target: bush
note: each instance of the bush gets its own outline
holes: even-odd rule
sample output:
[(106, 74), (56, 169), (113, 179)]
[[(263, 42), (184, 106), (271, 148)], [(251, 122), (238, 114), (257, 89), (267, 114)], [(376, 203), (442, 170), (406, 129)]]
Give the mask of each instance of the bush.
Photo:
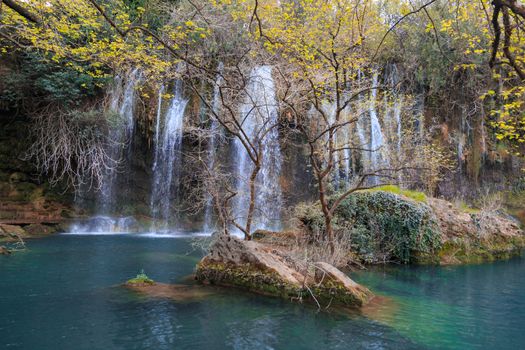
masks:
[(104, 78), (94, 78), (65, 65), (54, 62), (36, 53), (28, 53), (19, 56), (17, 62), (10, 64), (11, 68), (2, 73), (0, 88), (0, 104), (13, 109), (25, 108), (30, 111), (47, 104), (53, 104), (63, 106), (78, 106), (90, 98), (98, 96), (104, 92), (102, 88), (108, 81)]
[(142, 285), (144, 284), (153, 285), (155, 282), (151, 279), (145, 274), (144, 270), (141, 270), (141, 271), (136, 277), (131, 279), (127, 281), (127, 284)]
[[(374, 192), (361, 192), (353, 194), (343, 201), (334, 214), (334, 230), (341, 237), (346, 237), (350, 241), (353, 252), (363, 261), (369, 263), (377, 263), (395, 261), (405, 263), (413, 262), (415, 260), (435, 256), (441, 245), (441, 235), (436, 221), (430, 208), (425, 204), (407, 200), (395, 194), (381, 191)], [(296, 215), (304, 227), (312, 236), (316, 236), (324, 231), (324, 220), (319, 205), (300, 205), (296, 211)]]

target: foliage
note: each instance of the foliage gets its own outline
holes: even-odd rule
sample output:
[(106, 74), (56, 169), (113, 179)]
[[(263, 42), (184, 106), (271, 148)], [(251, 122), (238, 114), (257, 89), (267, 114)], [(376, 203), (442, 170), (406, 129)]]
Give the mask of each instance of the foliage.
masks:
[(98, 87), (105, 84), (107, 79), (97, 78), (49, 60), (43, 60), (40, 56), (33, 53), (19, 55), (16, 64), (2, 76), (4, 81), (0, 86), (0, 102), (12, 108), (25, 108), (31, 112), (38, 106), (47, 104), (79, 106), (85, 99), (99, 95), (103, 91)]
[[(441, 235), (431, 210), (427, 205), (405, 200), (394, 194), (381, 191), (375, 192), (361, 192), (353, 194), (343, 201), (335, 213), (337, 233), (349, 239), (356, 254), (364, 261), (370, 263), (377, 263), (395, 261), (406, 263), (412, 262), (424, 256), (431, 256), (437, 253), (441, 244)], [(306, 229), (312, 232), (323, 229), (322, 214), (317, 206), (312, 206), (307, 209), (303, 206), (297, 211), (297, 216)]]
[(155, 283), (155, 282), (146, 275), (143, 269), (142, 269), (140, 273), (136, 275), (136, 277), (131, 279), (127, 281), (127, 284), (146, 284), (151, 285)]
[(414, 200), (418, 202), (426, 202), (426, 195), (422, 192), (415, 191), (406, 189), (402, 189), (399, 187), (395, 185), (384, 185), (386, 186), (381, 186), (373, 189), (365, 190), (367, 192), (375, 192), (379, 191), (392, 193), (394, 194), (403, 196)]
[[(485, 87), (485, 91), (480, 92), (481, 97), (487, 104), (491, 121), (490, 125), (493, 129), (497, 140), (503, 141), (511, 145), (518, 155), (525, 141), (525, 106), (523, 102), (525, 98), (524, 74), (525, 48), (525, 41), (522, 22), (525, 15), (525, 8), (516, 10), (506, 4), (516, 1), (491, 1), (485, 0), (477, 2), (458, 0), (455, 8), (448, 9), (453, 18), (443, 19), (437, 24), (435, 29), (448, 34), (461, 54), (461, 60), (455, 62), (455, 70), (477, 70), (481, 67), (490, 65), (492, 69), (492, 86)], [(502, 38), (504, 43), (499, 43)]]
[[(148, 1), (129, 1), (115, 0), (100, 2), (89, 0), (50, 0), (45, 2), (38, 0), (23, 1), (23, 9), (31, 15), (25, 16), (5, 5), (0, 18), (0, 30), (5, 40), (0, 41), (0, 52), (5, 53), (16, 51), (35, 50), (42, 56), (42, 60), (55, 62), (95, 78), (108, 78), (116, 71), (126, 71), (132, 68), (141, 68), (145, 76), (151, 79), (153, 83), (168, 77), (174, 73), (174, 65), (178, 60), (168, 55), (168, 51), (173, 52), (180, 48), (180, 44), (199, 41), (206, 37), (206, 31), (191, 22), (181, 23), (169, 23), (169, 19), (162, 15), (163, 6), (161, 2), (152, 2), (149, 15), (144, 15), (146, 8), (142, 7)], [(162, 18), (163, 25), (157, 22)], [(153, 23), (151, 30), (149, 20)]]

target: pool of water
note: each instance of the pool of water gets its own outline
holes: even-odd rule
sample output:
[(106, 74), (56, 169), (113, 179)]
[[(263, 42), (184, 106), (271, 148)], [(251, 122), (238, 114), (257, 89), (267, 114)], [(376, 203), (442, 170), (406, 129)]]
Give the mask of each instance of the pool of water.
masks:
[(122, 288), (118, 285), (143, 270), (156, 281), (171, 283), (185, 283), (203, 252), (192, 247), (192, 238), (145, 235), (60, 235), (28, 242), (28, 250), (8, 257), (0, 256), (0, 349), (282, 349), (516, 349), (525, 347), (525, 333), (521, 330), (525, 322), (525, 260), (520, 258), (494, 264), (454, 267), (393, 267), (356, 272), (351, 276), (384, 297), (381, 303), (362, 312), (320, 311), (315, 308), (233, 290), (219, 290), (202, 299), (178, 301), (152, 298)]

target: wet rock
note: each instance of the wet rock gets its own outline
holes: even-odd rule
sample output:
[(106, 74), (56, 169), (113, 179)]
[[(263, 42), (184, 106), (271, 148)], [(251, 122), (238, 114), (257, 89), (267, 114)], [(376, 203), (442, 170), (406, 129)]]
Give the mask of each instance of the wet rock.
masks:
[(24, 229), (29, 235), (36, 236), (43, 236), (52, 234), (57, 232), (57, 230), (55, 226), (46, 225), (40, 224), (31, 224), (29, 225), (24, 227)]
[(6, 248), (7, 247), (2, 246), (0, 246), (0, 255), (8, 255), (12, 253)]
[(27, 236), (27, 232), (20, 226), (16, 225), (0, 224), (0, 234), (2, 234), (6, 236), (7, 237), (14, 237), (12, 238), (21, 237), (25, 237)]
[(321, 278), (318, 272), (317, 277), (307, 272), (301, 273), (294, 267), (298, 265), (283, 252), (269, 246), (253, 241), (244, 241), (231, 236), (222, 235), (218, 237), (212, 246), (208, 255), (201, 260), (197, 267), (196, 278), (201, 283), (235, 287), (263, 294), (295, 300), (306, 300), (351, 306), (361, 306), (367, 303), (373, 295), (367, 288), (360, 286), (334, 267), (325, 263), (316, 264), (317, 269), (323, 272), (325, 278)]
[(187, 285), (165, 284), (156, 282), (152, 284), (133, 284), (125, 283), (124, 287), (135, 292), (154, 298), (165, 298), (180, 302), (187, 301), (192, 301), (201, 299), (211, 295), (213, 291), (202, 286), (196, 285)]
[(428, 202), (436, 216), (441, 232), (443, 245), (439, 252), (439, 263), (446, 264), (475, 263), (505, 259), (519, 254), (525, 245), (525, 235), (513, 219), (499, 213), (467, 212), (455, 207), (448, 202), (440, 199), (430, 198)]

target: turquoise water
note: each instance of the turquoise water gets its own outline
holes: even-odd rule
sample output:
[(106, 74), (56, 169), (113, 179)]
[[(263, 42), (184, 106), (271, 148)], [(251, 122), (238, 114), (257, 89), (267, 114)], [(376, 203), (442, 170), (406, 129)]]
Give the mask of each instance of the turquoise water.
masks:
[(154, 280), (169, 283), (184, 283), (202, 254), (192, 249), (189, 238), (155, 238), (133, 235), (62, 235), (28, 242), (29, 250), (9, 257), (0, 257), (0, 349), (513, 349), (525, 347), (525, 333), (521, 330), (525, 322), (525, 260), (519, 259), (487, 265), (440, 268), (400, 267), (360, 272), (352, 276), (386, 298), (379, 306), (367, 309), (362, 314), (338, 311), (318, 312), (315, 308), (232, 290), (213, 290), (213, 294), (201, 299), (178, 301), (150, 298), (117, 286), (143, 269)]

